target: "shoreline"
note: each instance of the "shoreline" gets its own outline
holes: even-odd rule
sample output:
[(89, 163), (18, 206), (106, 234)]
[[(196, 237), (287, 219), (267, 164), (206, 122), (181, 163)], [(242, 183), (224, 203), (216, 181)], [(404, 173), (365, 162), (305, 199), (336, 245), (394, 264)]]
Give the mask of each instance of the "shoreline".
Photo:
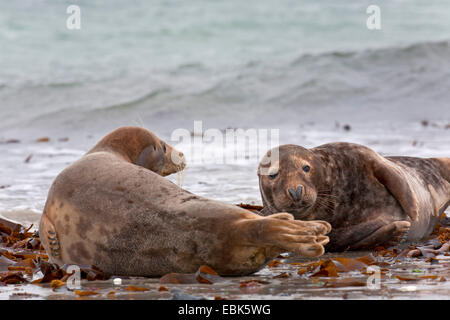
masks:
[[(309, 260), (287, 254), (283, 254), (273, 260), (260, 271), (249, 276), (231, 277), (220, 277), (211, 270), (202, 266), (196, 274), (171, 274), (158, 278), (112, 276), (101, 281), (105, 276), (96, 267), (80, 266), (83, 276), (94, 281), (82, 280), (78, 289), (69, 288), (66, 282), (69, 276), (64, 272), (48, 271), (50, 264), (37, 258), (32, 261), (20, 258), (36, 255), (44, 259), (46, 255), (37, 239), (36, 234), (13, 222), (0, 219), (3, 244), (0, 248), (0, 265), (3, 269), (0, 280), (0, 299), (67, 299), (71, 300), (100, 299), (153, 299), (176, 300), (205, 299), (209, 300), (260, 299), (426, 299), (450, 299), (450, 227), (444, 226), (438, 227), (433, 239), (440, 239), (442, 251), (432, 249), (425, 241), (416, 246), (404, 245), (388, 248), (379, 248), (369, 251), (355, 251), (340, 253), (326, 253), (321, 257)], [(380, 268), (380, 287), (375, 290), (366, 284), (371, 274), (367, 271), (369, 266), (376, 266)], [(22, 284), (2, 283), (6, 274), (14, 277), (18, 272), (24, 272), (23, 276), (14, 278)], [(5, 233), (8, 227), (17, 239), (10, 245), (5, 245)], [(24, 266), (24, 260), (29, 267), (13, 267), (17, 265)], [(428, 240), (435, 247), (436, 240)], [(36, 283), (43, 279), (48, 279), (43, 283)], [(122, 279), (118, 285), (116, 278)]]

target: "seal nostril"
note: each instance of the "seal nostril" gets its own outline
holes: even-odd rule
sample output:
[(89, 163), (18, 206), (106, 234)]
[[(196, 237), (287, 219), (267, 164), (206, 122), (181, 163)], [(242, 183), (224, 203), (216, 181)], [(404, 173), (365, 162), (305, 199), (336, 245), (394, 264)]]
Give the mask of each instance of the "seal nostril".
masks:
[(291, 196), (295, 202), (296, 201), (297, 201), (296, 195), (297, 197), (295, 190), (291, 188), (289, 188), (288, 191)]
[(302, 186), (298, 186), (296, 192), (297, 198), (299, 202), (302, 198), (302, 192), (303, 188)]

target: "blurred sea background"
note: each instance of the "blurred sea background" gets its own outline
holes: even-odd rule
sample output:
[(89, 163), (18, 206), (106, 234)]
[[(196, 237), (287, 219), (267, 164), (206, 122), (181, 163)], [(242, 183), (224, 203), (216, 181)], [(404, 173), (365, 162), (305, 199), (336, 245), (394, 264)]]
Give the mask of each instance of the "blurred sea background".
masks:
[[(228, 1), (182, 0), (123, 1), (77, 0), (68, 1), (32, 0), (11, 1), (0, 0), (0, 215), (24, 223), (36, 223), (43, 208), (49, 187), (59, 172), (82, 155), (109, 131), (124, 125), (144, 126), (171, 144), (170, 137), (174, 129), (183, 128), (193, 131), (194, 120), (202, 120), (203, 129), (250, 128), (280, 129), (280, 144), (292, 143), (310, 147), (333, 141), (346, 141), (364, 144), (385, 155), (450, 156), (450, 2), (446, 0), (425, 1), (417, 0), (342, 1), (270, 0)], [(233, 203), (260, 203), (257, 175), (258, 157), (250, 157), (246, 162), (234, 163), (188, 163), (182, 187), (200, 195)], [(81, 8), (81, 30), (70, 30), (66, 28), (67, 6), (75, 4)], [(368, 30), (366, 7), (376, 3), (381, 9), (381, 30)], [(49, 142), (36, 142), (41, 138), (48, 138)], [(177, 176), (168, 177), (177, 184)]]

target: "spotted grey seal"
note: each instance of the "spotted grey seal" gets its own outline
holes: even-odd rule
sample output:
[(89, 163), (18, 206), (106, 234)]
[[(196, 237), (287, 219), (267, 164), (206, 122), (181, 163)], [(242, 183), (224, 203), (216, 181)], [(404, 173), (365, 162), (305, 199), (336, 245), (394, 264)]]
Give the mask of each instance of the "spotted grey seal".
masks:
[[(409, 242), (419, 240), (430, 234), (441, 215), (450, 204), (450, 158), (383, 157), (368, 147), (350, 143), (330, 143), (310, 149), (295, 145), (283, 145), (278, 148), (278, 161), (266, 161), (274, 150), (269, 151), (262, 160), (258, 169), (260, 190), (264, 207), (262, 214), (267, 216), (279, 212), (288, 212), (293, 214), (296, 219), (309, 220), (326, 220), (333, 226), (329, 235), (330, 241), (326, 249), (332, 251), (340, 251), (350, 249), (365, 249), (396, 244), (405, 240)], [(268, 174), (261, 174), (262, 168)]]

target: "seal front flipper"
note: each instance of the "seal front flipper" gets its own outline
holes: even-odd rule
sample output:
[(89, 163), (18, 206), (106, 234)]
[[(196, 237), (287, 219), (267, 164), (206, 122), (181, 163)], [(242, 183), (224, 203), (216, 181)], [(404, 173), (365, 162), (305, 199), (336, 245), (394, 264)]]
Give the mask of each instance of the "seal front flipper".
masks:
[(272, 214), (271, 210), (267, 207), (263, 207), (258, 213), (259, 215), (264, 216), (268, 216)]
[(407, 221), (395, 221), (380, 228), (365, 238), (358, 242), (350, 246), (350, 249), (360, 249), (373, 248), (374, 246), (381, 245), (387, 247), (396, 245), (405, 241), (407, 237), (409, 229), (410, 229), (411, 223)]
[[(448, 182), (450, 182), (450, 158), (432, 158), (432, 160), (437, 161), (439, 164), (439, 170), (443, 178)], [(450, 194), (450, 189), (449, 192)]]
[(356, 225), (333, 229), (330, 234), (330, 243), (326, 246), (326, 250), (334, 252), (339, 251), (363, 249), (371, 249), (377, 246), (392, 246), (403, 242), (406, 240), (411, 223), (407, 221), (387, 221), (381, 218), (379, 219), (367, 221)]
[(61, 260), (61, 252), (60, 243), (54, 226), (52, 222), (48, 218), (44, 212), (41, 217), (40, 225), (39, 230), (40, 238), (45, 248), (50, 248), (47, 252), (51, 261), (56, 262)]
[(418, 202), (416, 196), (409, 183), (408, 179), (401, 170), (400, 170), (390, 161), (376, 154), (372, 162), (372, 168), (374, 176), (378, 181), (386, 187), (397, 200), (407, 215), (414, 221), (418, 221)]

